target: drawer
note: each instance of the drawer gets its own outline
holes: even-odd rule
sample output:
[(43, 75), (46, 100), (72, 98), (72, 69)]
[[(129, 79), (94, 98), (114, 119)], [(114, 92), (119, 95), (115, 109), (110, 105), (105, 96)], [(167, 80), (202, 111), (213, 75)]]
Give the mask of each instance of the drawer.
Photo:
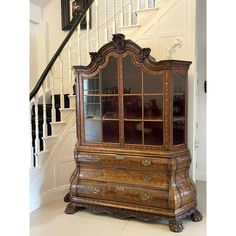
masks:
[(132, 185), (138, 185), (160, 189), (164, 190), (168, 190), (168, 175), (162, 172), (159, 173), (152, 171), (135, 170), (117, 167), (111, 168), (107, 167), (107, 168), (100, 167), (95, 165), (93, 166), (82, 164), (80, 167), (80, 179), (84, 179), (91, 180), (114, 182), (131, 184)]
[(167, 172), (168, 168), (168, 158), (149, 157), (121, 155), (122, 154), (105, 154), (85, 153), (80, 153), (76, 155), (77, 161), (81, 162), (82, 163), (91, 163), (96, 164), (94, 163), (110, 166), (117, 166), (125, 168), (131, 168), (135, 169), (136, 168), (148, 169), (153, 169), (161, 171)]
[(167, 208), (168, 202), (168, 192), (159, 190), (152, 190), (143, 188), (133, 187), (127, 186), (123, 184), (108, 183), (104, 183), (92, 181), (80, 181), (77, 187), (77, 195), (81, 197), (93, 198), (118, 202), (137, 204), (142, 205), (155, 207), (162, 208)]

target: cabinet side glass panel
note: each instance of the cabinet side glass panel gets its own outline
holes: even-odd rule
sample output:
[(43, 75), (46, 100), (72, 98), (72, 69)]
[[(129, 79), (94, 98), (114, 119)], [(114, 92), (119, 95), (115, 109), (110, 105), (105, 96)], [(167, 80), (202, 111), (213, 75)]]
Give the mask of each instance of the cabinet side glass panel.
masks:
[(185, 103), (185, 95), (186, 77), (179, 73), (172, 78), (173, 92), (173, 145), (177, 145), (182, 144), (185, 142)]

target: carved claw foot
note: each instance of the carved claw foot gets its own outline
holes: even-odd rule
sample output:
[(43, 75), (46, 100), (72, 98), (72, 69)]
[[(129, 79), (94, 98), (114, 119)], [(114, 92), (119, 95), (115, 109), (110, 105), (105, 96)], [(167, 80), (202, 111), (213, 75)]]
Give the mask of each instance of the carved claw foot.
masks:
[(202, 219), (202, 214), (197, 210), (195, 210), (191, 215), (191, 217), (192, 221), (197, 222), (201, 221)]
[(65, 213), (68, 214), (73, 214), (77, 212), (77, 207), (76, 203), (70, 202), (67, 206), (65, 210)]
[(64, 198), (64, 202), (70, 202), (70, 193), (67, 193)]
[(169, 223), (169, 229), (173, 232), (182, 232), (183, 228), (182, 222), (180, 221), (174, 220), (170, 220)]

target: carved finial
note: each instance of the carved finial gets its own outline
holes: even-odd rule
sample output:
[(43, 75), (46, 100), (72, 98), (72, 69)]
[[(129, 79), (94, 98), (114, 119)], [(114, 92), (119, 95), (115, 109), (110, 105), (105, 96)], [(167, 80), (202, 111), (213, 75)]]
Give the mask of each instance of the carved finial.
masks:
[(113, 34), (113, 36), (112, 40), (115, 50), (119, 53), (124, 51), (125, 47), (125, 36), (122, 34)]
[(173, 58), (173, 54), (175, 53), (177, 48), (181, 48), (183, 44), (183, 42), (178, 38), (177, 37), (174, 43), (173, 41), (173, 43), (170, 47), (166, 49), (166, 58), (169, 60)]
[(151, 51), (151, 49), (149, 48), (143, 48), (141, 52), (139, 54), (139, 58), (138, 56), (139, 60), (141, 60), (142, 61), (148, 57)]
[(96, 62), (97, 63), (101, 63), (103, 61), (103, 57), (101, 53), (97, 52), (92, 52), (88, 53), (90, 54), (92, 60)]

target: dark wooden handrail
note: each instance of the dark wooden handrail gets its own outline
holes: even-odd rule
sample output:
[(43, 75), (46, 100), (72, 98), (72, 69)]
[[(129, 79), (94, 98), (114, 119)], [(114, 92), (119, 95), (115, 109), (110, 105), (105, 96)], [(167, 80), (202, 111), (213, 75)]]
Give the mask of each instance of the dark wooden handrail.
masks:
[(77, 18), (73, 26), (70, 31), (65, 38), (55, 53), (46, 67), (43, 72), (36, 84), (33, 90), (31, 91), (30, 96), (30, 100), (36, 95), (45, 79), (53, 65), (57, 58), (58, 58), (64, 47), (67, 43), (76, 29), (79, 24), (83, 19), (85, 17), (86, 13), (91, 6), (94, 1), (95, 0), (90, 0), (86, 6), (84, 10), (81, 15)]

